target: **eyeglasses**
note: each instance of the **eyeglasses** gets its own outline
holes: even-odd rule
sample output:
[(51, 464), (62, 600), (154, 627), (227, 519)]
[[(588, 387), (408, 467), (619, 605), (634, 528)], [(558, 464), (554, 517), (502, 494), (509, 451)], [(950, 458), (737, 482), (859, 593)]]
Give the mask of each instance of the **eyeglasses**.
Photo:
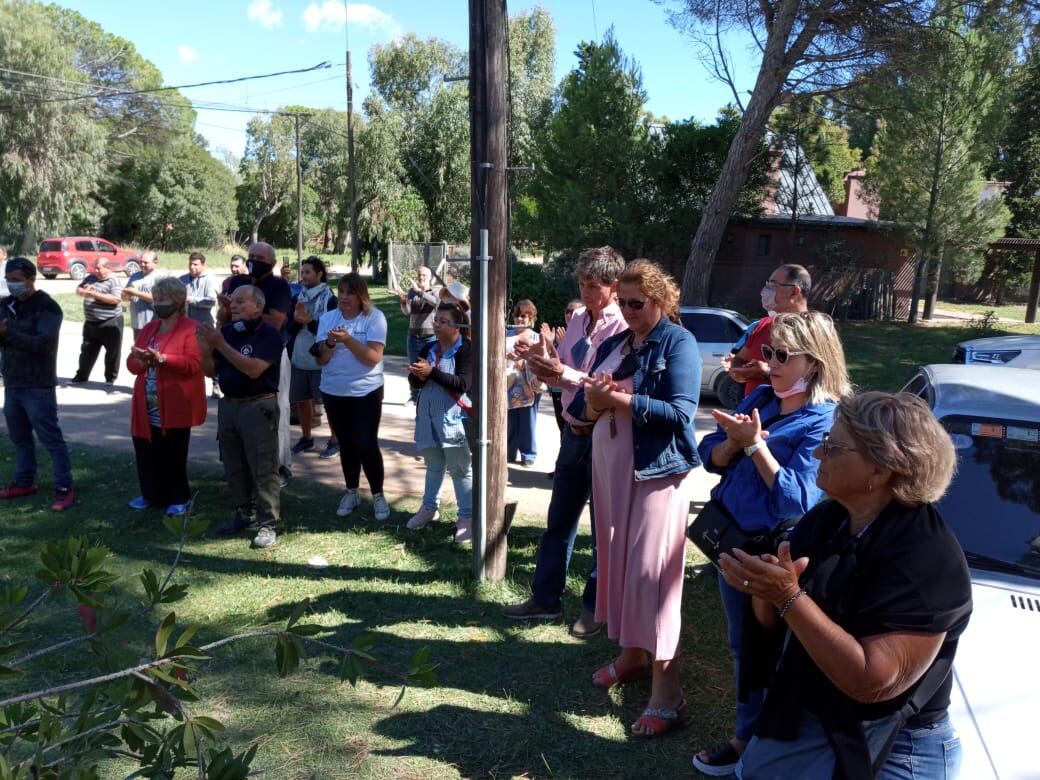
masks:
[(628, 299), (618, 298), (617, 301), (619, 307), (623, 309), (628, 307), (634, 311), (638, 311), (642, 310), (648, 301), (637, 299)]
[(820, 453), (825, 457), (830, 457), (834, 455), (836, 451), (854, 451), (857, 449), (853, 446), (845, 445), (834, 442), (830, 438), (830, 433), (826, 432), (819, 446)]
[(767, 280), (764, 285), (764, 289), (768, 289), (772, 290), (778, 287), (796, 287), (799, 285), (792, 283), (785, 283), (775, 282), (771, 280)]
[(433, 320), (434, 325), (444, 326), (449, 327), (457, 327), (456, 323), (452, 320), (443, 318), (437, 318)]
[(786, 364), (790, 358), (802, 355), (808, 355), (811, 353), (804, 351), (791, 351), (784, 347), (775, 348), (770, 345), (762, 344), (761, 349), (764, 360), (768, 362), (775, 358), (778, 363), (782, 365)]

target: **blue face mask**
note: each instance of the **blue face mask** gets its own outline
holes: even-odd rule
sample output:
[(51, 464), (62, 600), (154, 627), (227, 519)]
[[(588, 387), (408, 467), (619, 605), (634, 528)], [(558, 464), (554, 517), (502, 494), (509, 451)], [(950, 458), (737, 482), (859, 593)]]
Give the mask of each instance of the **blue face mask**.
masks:
[(11, 296), (21, 299), (25, 296), (28, 291), (28, 284), (25, 282), (8, 282), (7, 285)]

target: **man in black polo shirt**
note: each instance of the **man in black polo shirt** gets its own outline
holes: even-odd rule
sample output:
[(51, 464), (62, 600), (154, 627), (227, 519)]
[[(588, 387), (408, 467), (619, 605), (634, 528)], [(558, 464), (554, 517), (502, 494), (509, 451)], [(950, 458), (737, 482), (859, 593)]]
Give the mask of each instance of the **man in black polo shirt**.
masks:
[(280, 511), (280, 492), (278, 448), (279, 411), (277, 401), (279, 367), (284, 345), (278, 332), (263, 321), (264, 295), (256, 286), (240, 286), (231, 294), (229, 308), (231, 322), (219, 329), (207, 324), (199, 324), (197, 332), (204, 374), (218, 377), (223, 396), (218, 405), (218, 434), (221, 456), (235, 511), (234, 517), (216, 530), (220, 535), (233, 535), (251, 526), (258, 527), (252, 546), (262, 549), (275, 543)]
[[(274, 247), (264, 242), (256, 242), (249, 247), (247, 261), (248, 275), (231, 277), (228, 288), (228, 296), (241, 286), (253, 285), (260, 289), (264, 296), (263, 321), (281, 333), (283, 345), (288, 343), (287, 321), (292, 309), (292, 293), (288, 282), (275, 272), (276, 256)], [(281, 485), (285, 485), (291, 477), (292, 456), (289, 423), (289, 390), (291, 373), (289, 355), (284, 350), (279, 364), (278, 405), (280, 416), (278, 439)], [(222, 306), (219, 316), (220, 323), (228, 322), (230, 317), (229, 308)]]

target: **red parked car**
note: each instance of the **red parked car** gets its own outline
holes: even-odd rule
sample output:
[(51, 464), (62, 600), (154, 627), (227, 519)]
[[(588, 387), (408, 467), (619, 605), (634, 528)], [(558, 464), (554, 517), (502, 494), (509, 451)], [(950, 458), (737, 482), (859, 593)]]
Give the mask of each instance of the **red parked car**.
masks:
[(103, 257), (109, 259), (109, 266), (114, 272), (124, 271), (128, 277), (140, 270), (138, 253), (132, 251), (124, 250), (109, 241), (94, 237), (47, 238), (41, 242), (37, 257), (37, 266), (41, 274), (48, 279), (55, 279), (59, 274), (68, 273), (73, 280), (81, 280), (93, 269), (95, 260)]

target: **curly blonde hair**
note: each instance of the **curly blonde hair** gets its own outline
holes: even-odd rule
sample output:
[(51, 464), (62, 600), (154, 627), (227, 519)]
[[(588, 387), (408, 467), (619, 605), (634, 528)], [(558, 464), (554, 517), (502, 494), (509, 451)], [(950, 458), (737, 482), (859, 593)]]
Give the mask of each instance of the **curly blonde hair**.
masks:
[(648, 259), (639, 258), (630, 262), (625, 268), (618, 280), (619, 284), (638, 284), (641, 292), (656, 303), (664, 315), (676, 323), (680, 323), (679, 308), (679, 289), (673, 278), (661, 269), (659, 265)]
[(837, 407), (835, 419), (842, 422), (856, 443), (858, 451), (867, 460), (890, 471), (892, 475), (889, 485), (896, 500), (907, 506), (915, 506), (936, 501), (944, 495), (956, 471), (957, 458), (951, 438), (922, 399), (908, 393), (894, 394), (872, 391), (845, 398)]
[(770, 337), (773, 347), (784, 347), (789, 350), (806, 352), (814, 370), (808, 381), (809, 386), (807, 394), (808, 403), (817, 404), (827, 401), (838, 401), (851, 394), (852, 389), (848, 376), (843, 347), (831, 317), (823, 313), (815, 311), (777, 314), (772, 321)]

